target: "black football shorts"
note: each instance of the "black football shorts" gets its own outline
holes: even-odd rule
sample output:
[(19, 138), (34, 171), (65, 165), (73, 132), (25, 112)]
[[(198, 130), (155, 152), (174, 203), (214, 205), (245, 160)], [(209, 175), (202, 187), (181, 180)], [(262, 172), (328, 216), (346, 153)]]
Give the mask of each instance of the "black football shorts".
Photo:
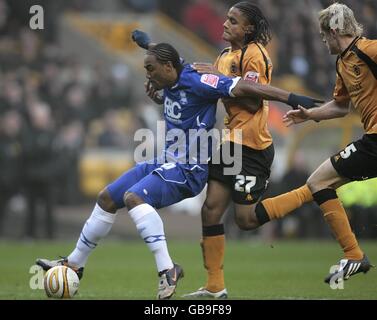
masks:
[[(232, 192), (232, 200), (236, 203), (246, 205), (256, 203), (261, 197), (267, 188), (268, 181), (270, 174), (270, 170), (274, 156), (274, 148), (273, 144), (263, 150), (256, 150), (243, 145), (242, 146), (238, 145), (242, 150), (242, 156), (235, 152), (234, 143), (232, 142), (224, 142), (217, 151), (217, 157), (212, 157), (209, 166), (209, 180), (213, 179), (222, 182), (231, 188)], [(235, 165), (233, 164), (225, 164), (230, 161), (224, 161), (223, 148), (230, 150), (230, 154), (238, 164), (240, 168), (240, 172), (234, 175), (226, 175), (224, 169)]]
[(331, 162), (338, 174), (351, 180), (366, 180), (372, 178), (377, 177), (377, 134), (365, 134), (361, 139), (351, 143), (341, 151), (331, 157)]

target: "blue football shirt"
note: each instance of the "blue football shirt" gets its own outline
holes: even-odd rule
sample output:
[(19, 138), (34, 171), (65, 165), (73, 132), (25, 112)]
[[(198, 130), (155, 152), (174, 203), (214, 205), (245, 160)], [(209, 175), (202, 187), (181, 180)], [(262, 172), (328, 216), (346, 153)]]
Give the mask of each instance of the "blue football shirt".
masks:
[(240, 78), (230, 78), (222, 75), (204, 74), (199, 74), (193, 69), (191, 65), (185, 65), (176, 84), (172, 87), (164, 90), (164, 117), (166, 124), (166, 137), (164, 154), (166, 162), (174, 161), (189, 165), (198, 164), (206, 164), (212, 152), (212, 141), (210, 131), (214, 126), (216, 119), (216, 112), (217, 102), (219, 98), (232, 96), (231, 92)]

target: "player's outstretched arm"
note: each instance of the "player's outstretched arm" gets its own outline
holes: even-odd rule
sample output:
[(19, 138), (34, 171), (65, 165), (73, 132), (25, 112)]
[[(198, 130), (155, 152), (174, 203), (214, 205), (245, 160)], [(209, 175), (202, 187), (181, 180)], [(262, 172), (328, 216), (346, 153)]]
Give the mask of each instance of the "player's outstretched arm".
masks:
[[(138, 46), (144, 49), (148, 50), (153, 48), (157, 43), (152, 42), (152, 41), (147, 33), (144, 32), (139, 30), (134, 30), (131, 34), (132, 40), (137, 43)], [(181, 64), (184, 64), (185, 61), (181, 56), (180, 59)]]
[(321, 103), (325, 101), (314, 98), (306, 96), (298, 95), (289, 92), (269, 85), (264, 85), (243, 80), (239, 80), (236, 86), (233, 88), (232, 93), (235, 97), (258, 97), (262, 98), (266, 100), (270, 100), (283, 102), (289, 105), (294, 109), (297, 109), (299, 105), (307, 109), (318, 107), (318, 103)]
[(300, 106), (299, 106), (297, 110), (291, 110), (286, 113), (283, 117), (283, 121), (287, 127), (292, 125), (304, 122), (309, 120), (313, 120), (317, 122), (324, 120), (343, 117), (350, 112), (351, 105), (348, 101), (340, 103), (333, 100), (320, 107), (315, 108), (308, 110)]

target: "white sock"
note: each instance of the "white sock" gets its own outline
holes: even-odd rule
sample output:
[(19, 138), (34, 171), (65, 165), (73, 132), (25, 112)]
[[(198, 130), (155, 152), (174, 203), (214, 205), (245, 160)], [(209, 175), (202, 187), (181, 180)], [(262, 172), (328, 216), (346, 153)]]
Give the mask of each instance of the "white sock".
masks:
[(99, 240), (106, 236), (109, 232), (116, 218), (116, 214), (111, 213), (104, 211), (97, 203), (93, 210), (91, 215), (86, 222), (83, 228), (79, 238), (77, 242), (76, 247), (73, 251), (68, 257), (68, 263), (73, 266), (80, 267), (84, 267), (91, 252), (96, 247)]
[(154, 255), (157, 267), (158, 272), (160, 272), (167, 269), (171, 269), (173, 267), (173, 263), (168, 251), (164, 230), (163, 223), (159, 215), (153, 207), (148, 204), (144, 203), (135, 207), (129, 211), (129, 213), (133, 221), (135, 222), (137, 230), (147, 245)]

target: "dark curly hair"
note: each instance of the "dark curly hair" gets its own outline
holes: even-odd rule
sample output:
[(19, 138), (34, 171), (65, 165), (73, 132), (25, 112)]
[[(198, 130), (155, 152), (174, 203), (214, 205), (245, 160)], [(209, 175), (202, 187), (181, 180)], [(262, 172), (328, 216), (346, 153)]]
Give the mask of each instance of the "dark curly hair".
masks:
[(267, 20), (259, 8), (251, 3), (247, 1), (241, 1), (232, 6), (237, 9), (246, 17), (250, 24), (254, 26), (255, 28), (254, 32), (245, 34), (245, 45), (253, 41), (258, 42), (265, 46), (269, 43), (272, 37), (271, 34), (270, 26)]
[(179, 71), (183, 68), (180, 58), (179, 54), (175, 48), (171, 45), (167, 43), (160, 43), (150, 48), (147, 52), (147, 54), (152, 55), (154, 55), (159, 62), (164, 64), (170, 61), (172, 63), (173, 67)]

